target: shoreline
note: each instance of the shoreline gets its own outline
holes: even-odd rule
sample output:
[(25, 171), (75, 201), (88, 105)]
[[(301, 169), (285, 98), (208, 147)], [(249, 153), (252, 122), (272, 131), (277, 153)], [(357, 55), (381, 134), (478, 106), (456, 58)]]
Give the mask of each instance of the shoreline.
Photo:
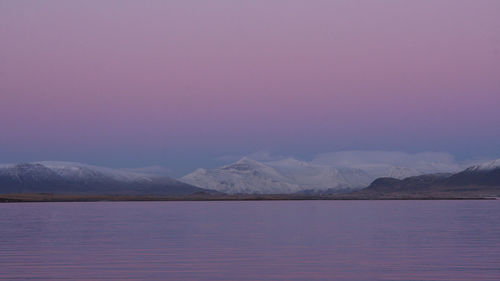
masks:
[(500, 198), (493, 196), (467, 196), (438, 194), (434, 195), (404, 194), (382, 194), (378, 195), (368, 194), (347, 194), (325, 195), (294, 195), (280, 194), (258, 195), (197, 195), (175, 196), (132, 195), (88, 195), (56, 194), (0, 194), (0, 203), (21, 203), (62, 202), (129, 202), (192, 201), (309, 201), (318, 200), (329, 201), (333, 200), (346, 201), (386, 200), (497, 200)]

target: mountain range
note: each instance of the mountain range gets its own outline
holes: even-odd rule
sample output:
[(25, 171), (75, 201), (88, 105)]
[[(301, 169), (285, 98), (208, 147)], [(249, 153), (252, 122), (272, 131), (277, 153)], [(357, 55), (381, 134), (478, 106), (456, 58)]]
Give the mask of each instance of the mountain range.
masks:
[(245, 157), (234, 163), (214, 169), (199, 169), (177, 180), (166, 176), (100, 167), (70, 162), (40, 162), (0, 165), (0, 194), (42, 193), (83, 195), (87, 194), (118, 195), (177, 195), (181, 196), (195, 194), (287, 194), (324, 195), (342, 193), (359, 194), (367, 198), (376, 198), (383, 194), (390, 194), (402, 197), (410, 197), (416, 194), (480, 194), (486, 196), (500, 196), (500, 159), (493, 161), (471, 166), (460, 171), (451, 172), (423, 173), (417, 170), (418, 175), (404, 176), (411, 168), (386, 165), (377, 166), (372, 164), (368, 170), (349, 167), (336, 167), (298, 160), (292, 158), (263, 162)]
[(213, 192), (208, 190), (190, 185), (165, 176), (161, 176), (131, 172), (70, 162), (36, 162), (32, 163), (26, 163), (6, 165), (0, 165), (0, 193), (4, 194), (11, 193), (43, 193), (66, 194), (101, 194), (112, 195), (116, 194), (125, 195), (184, 195), (203, 192)]
[(239, 194), (243, 193), (258, 194), (296, 193), (315, 194), (326, 194), (348, 192), (361, 189), (367, 186), (378, 177), (392, 177), (398, 179), (420, 175), (430, 172), (455, 172), (460, 169), (455, 165), (447, 165), (430, 162), (421, 162), (417, 168), (410, 166), (396, 166), (386, 162), (379, 163), (374, 161), (343, 163), (334, 166), (318, 161), (302, 161), (292, 158), (264, 162), (260, 162), (248, 157), (244, 157), (238, 161), (228, 165), (213, 169), (199, 169), (179, 179), (182, 181), (197, 186), (230, 194)]
[(428, 174), (400, 179), (386, 177), (377, 179), (366, 188), (361, 191), (361, 193), (393, 196), (408, 197), (413, 195), (434, 194), (442, 195), (451, 194), (457, 195), (460, 197), (464, 197), (472, 195), (475, 197), (500, 197), (500, 159), (473, 166), (457, 173), (442, 173)]
[(339, 169), (333, 167), (316, 165), (290, 158), (271, 162), (264, 163), (245, 157), (238, 161), (229, 165), (214, 169), (199, 169), (181, 178), (180, 180), (190, 184), (231, 194), (238, 194), (243, 193), (260, 194), (295, 193), (312, 190), (318, 191), (335, 190), (346, 190), (357, 189), (367, 186), (371, 181), (371, 177), (363, 171), (358, 169), (343, 168)]

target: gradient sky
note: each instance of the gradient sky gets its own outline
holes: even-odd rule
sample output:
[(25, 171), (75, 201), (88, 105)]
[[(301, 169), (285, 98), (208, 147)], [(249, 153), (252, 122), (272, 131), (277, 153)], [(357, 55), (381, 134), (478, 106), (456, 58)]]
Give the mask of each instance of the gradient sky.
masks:
[(321, 152), (349, 150), (447, 151), (461, 158), (500, 158), (500, 1), (417, 0), (411, 1), (256, 0), (166, 1), (40, 1), (0, 0), (0, 162), (51, 160), (77, 161), (117, 167), (164, 165), (183, 173), (195, 168), (218, 165), (225, 155), (243, 155), (262, 150), (309, 159)]

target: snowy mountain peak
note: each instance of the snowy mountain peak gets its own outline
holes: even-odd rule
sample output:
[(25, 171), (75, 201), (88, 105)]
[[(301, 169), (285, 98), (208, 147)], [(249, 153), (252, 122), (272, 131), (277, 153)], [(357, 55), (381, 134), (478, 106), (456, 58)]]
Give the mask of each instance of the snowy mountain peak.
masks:
[(300, 188), (295, 184), (291, 184), (285, 181), (281, 175), (274, 169), (264, 164), (252, 159), (244, 157), (238, 161), (229, 165), (214, 169), (199, 169), (183, 177), (181, 180), (187, 183), (197, 186), (233, 194), (238, 193), (293, 193), (299, 191)]
[(228, 170), (246, 171), (260, 169), (265, 169), (268, 167), (262, 163), (252, 159), (245, 157), (244, 157), (242, 158), (236, 162), (222, 167), (219, 169)]
[(245, 156), (243, 157), (234, 163), (243, 163), (252, 162), (256, 162), (256, 161), (252, 159)]

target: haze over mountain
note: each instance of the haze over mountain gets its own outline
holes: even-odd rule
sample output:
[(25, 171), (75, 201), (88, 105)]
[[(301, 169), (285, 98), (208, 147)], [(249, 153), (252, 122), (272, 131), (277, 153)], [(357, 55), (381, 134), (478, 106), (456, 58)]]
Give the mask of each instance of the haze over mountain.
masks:
[(429, 173), (437, 173), (456, 172), (466, 167), (467, 163), (458, 163), (452, 154), (441, 152), (422, 152), (413, 154), (397, 151), (341, 151), (337, 152), (325, 153), (317, 155), (311, 162), (316, 164), (327, 165), (337, 167), (346, 167), (362, 169), (375, 178), (388, 176), (401, 179), (406, 177), (419, 175)]
[(113, 195), (117, 194), (124, 195), (185, 195), (197, 192), (210, 192), (210, 191), (187, 184), (165, 176), (138, 173), (88, 165), (79, 163), (65, 162), (34, 162), (32, 163), (27, 163), (4, 165), (0, 165), (0, 193), (43, 193), (66, 194), (102, 194)]

